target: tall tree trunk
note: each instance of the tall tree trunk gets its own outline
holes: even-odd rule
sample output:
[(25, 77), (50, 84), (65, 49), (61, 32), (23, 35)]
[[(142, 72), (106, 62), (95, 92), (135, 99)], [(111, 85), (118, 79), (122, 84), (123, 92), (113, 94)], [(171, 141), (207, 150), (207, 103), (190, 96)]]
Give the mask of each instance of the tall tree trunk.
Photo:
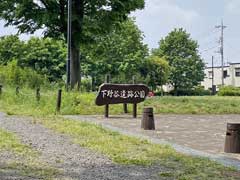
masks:
[(76, 87), (78, 91), (80, 88), (81, 77), (80, 66), (80, 50), (77, 48), (73, 48), (71, 49), (72, 53), (71, 52), (72, 56), (72, 57), (70, 65), (70, 81), (71, 89), (72, 89)]

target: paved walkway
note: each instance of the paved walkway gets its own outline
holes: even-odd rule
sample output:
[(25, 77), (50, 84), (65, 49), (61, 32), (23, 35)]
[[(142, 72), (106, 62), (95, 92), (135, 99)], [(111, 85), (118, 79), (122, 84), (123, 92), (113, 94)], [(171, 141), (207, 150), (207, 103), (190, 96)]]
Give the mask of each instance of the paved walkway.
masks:
[(189, 154), (204, 156), (209, 157), (213, 159), (221, 161), (226, 164), (230, 164), (234, 165), (240, 169), (240, 154), (230, 154), (224, 153), (224, 145), (227, 123), (227, 122), (231, 122), (240, 123), (240, 115), (173, 115), (155, 115), (155, 121), (156, 131), (145, 131), (140, 128), (141, 121), (141, 117), (134, 119), (128, 115), (124, 115), (122, 116), (112, 116), (107, 119), (102, 116), (66, 116), (74, 119), (88, 121), (96, 123), (101, 124), (106, 127), (113, 129), (132, 135), (143, 136), (148, 138), (156, 142), (156, 141), (173, 145), (176, 150)]

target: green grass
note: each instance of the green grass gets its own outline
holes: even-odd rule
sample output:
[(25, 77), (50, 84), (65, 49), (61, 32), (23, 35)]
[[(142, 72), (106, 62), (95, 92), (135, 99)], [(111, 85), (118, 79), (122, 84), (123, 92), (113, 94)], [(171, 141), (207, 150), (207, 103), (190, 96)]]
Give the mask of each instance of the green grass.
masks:
[[(166, 97), (156, 97), (147, 99), (144, 103), (140, 103), (138, 106), (138, 112), (140, 115), (144, 106), (150, 106), (154, 107), (154, 112), (158, 114), (160, 113), (162, 114), (166, 113), (171, 114), (240, 114), (240, 97), (232, 97), (212, 96), (190, 97), (173, 97), (170, 96)], [(39, 103), (36, 101), (35, 94), (34, 90), (24, 89), (20, 89), (20, 93), (17, 97), (13, 88), (5, 88), (0, 98), (0, 110), (7, 112), (10, 115), (14, 114), (19, 115), (41, 116), (46, 115), (52, 115), (56, 113), (56, 104), (57, 90), (41, 90), (41, 99)], [(76, 114), (89, 115), (103, 115), (104, 111), (104, 107), (102, 106), (100, 107), (95, 105), (96, 93), (84, 93), (74, 92), (66, 93), (64, 90), (62, 96), (62, 101), (61, 114), (66, 115)], [(110, 105), (110, 114), (123, 114), (123, 105), (121, 104), (119, 105)], [(129, 110), (132, 111), (132, 107), (133, 106), (129, 105)]]
[(177, 152), (169, 146), (153, 144), (147, 141), (136, 138), (123, 135), (113, 131), (104, 129), (103, 127), (85, 122), (71, 120), (67, 120), (60, 117), (54, 116), (56, 117), (46, 118), (36, 121), (55, 131), (61, 133), (71, 136), (73, 138), (73, 142), (85, 147), (101, 153), (105, 155), (115, 162), (122, 164), (131, 164), (147, 166), (154, 164), (158, 164), (162, 166), (164, 170), (160, 170), (159, 175), (161, 178), (172, 179), (207, 179), (223, 179), (221, 180), (230, 179), (239, 179), (240, 175), (240, 172), (230, 168), (227, 168), (219, 164), (204, 158), (197, 158), (184, 155)]
[[(122, 164), (131, 164), (149, 166), (147, 165), (158, 164), (164, 169), (160, 169), (159, 176), (162, 179), (177, 179), (181, 180), (194, 179), (239, 179), (240, 173), (234, 169), (228, 168), (207, 159), (201, 158), (195, 158), (175, 152), (171, 147), (162, 145), (152, 144), (148, 141), (126, 136), (103, 128), (99, 126), (87, 123), (64, 119), (58, 116), (48, 116), (55, 114), (55, 110), (57, 91), (42, 90), (40, 103), (36, 102), (34, 91), (27, 89), (20, 89), (21, 94), (17, 96), (13, 88), (6, 88), (0, 98), (0, 110), (7, 112), (10, 116), (11, 114), (22, 115), (29, 115), (37, 117), (32, 123), (41, 123), (45, 126), (59, 133), (63, 133), (72, 137), (74, 143), (105, 155), (115, 162)], [(167, 97), (151, 98), (139, 105), (139, 114), (144, 106), (153, 106), (155, 109), (155, 113), (198, 114), (215, 114), (240, 113), (240, 97), (216, 97)], [(105, 107), (99, 107), (94, 104), (96, 94), (92, 93), (81, 93), (73, 92), (69, 93), (63, 92), (63, 98), (61, 114), (103, 114)], [(23, 146), (17, 141), (12, 144), (6, 145), (6, 140), (12, 142), (11, 138), (4, 137), (5, 143), (1, 143), (0, 147), (7, 149), (7, 147), (16, 153), (21, 152), (26, 152), (31, 151), (27, 147)], [(23, 166), (12, 163), (12, 167), (20, 169), (27, 174), (31, 172), (38, 174), (37, 172), (46, 172), (46, 177), (52, 177), (54, 171), (45, 171), (35, 166)], [(121, 114), (123, 110), (122, 105), (113, 105), (110, 110), (112, 114)]]
[(30, 148), (30, 147), (23, 144), (20, 141), (13, 133), (10, 133), (4, 130), (0, 129), (0, 154), (4, 152), (7, 152), (8, 154), (12, 154), (12, 159), (8, 159), (6, 163), (0, 167), (0, 172), (4, 173), (6, 171), (13, 171), (14, 173), (18, 172), (20, 175), (48, 180), (52, 179), (56, 176), (57, 172), (54, 168), (49, 167), (45, 164), (39, 161), (38, 158), (39, 154), (35, 151)]
[(24, 156), (26, 155), (35, 156), (33, 157), (37, 156), (36, 152), (35, 152), (29, 147), (25, 145), (21, 144), (17, 137), (13, 134), (8, 132), (1, 129), (0, 130), (0, 152), (3, 151), (11, 151), (16, 154), (18, 155), (22, 155)]

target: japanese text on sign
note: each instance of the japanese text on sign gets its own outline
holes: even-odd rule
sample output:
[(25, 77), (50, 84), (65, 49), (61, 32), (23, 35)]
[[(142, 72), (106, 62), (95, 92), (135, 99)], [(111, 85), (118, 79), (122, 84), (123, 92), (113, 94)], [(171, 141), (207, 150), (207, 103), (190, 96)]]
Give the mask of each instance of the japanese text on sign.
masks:
[(102, 97), (105, 98), (119, 98), (119, 97), (124, 99), (129, 98), (145, 98), (146, 96), (145, 92), (144, 90), (140, 91), (124, 90), (118, 91), (120, 90), (102, 90), (101, 93), (102, 93)]

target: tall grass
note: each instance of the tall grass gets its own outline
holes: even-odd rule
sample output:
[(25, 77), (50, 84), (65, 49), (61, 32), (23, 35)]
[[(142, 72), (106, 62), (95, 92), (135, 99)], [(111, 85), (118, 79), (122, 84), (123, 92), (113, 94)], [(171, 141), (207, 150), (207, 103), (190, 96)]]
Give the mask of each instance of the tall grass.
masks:
[[(240, 97), (226, 97), (218, 96), (184, 97), (179, 97), (168, 96), (164, 97), (158, 97), (148, 98), (145, 102), (138, 104), (138, 113), (141, 114), (144, 106), (149, 106), (154, 107), (154, 112), (157, 114), (161, 113), (180, 114), (240, 114)], [(8, 87), (4, 87), (2, 95), (0, 97), (0, 110), (7, 112), (8, 114), (25, 115), (37, 116), (40, 115), (52, 115), (56, 114), (57, 89), (41, 89), (41, 97), (38, 103), (35, 96), (35, 90), (26, 88), (20, 89), (19, 95), (16, 95), (16, 91), (15, 88)], [(70, 92), (63, 91), (62, 96), (61, 114), (64, 115), (80, 114), (83, 115), (103, 115), (104, 111), (104, 106), (96, 106), (95, 103), (96, 93), (83, 93), (74, 91)], [(123, 104), (117, 105), (110, 105), (110, 114), (123, 114)], [(130, 112), (132, 111), (132, 105), (127, 105)]]

